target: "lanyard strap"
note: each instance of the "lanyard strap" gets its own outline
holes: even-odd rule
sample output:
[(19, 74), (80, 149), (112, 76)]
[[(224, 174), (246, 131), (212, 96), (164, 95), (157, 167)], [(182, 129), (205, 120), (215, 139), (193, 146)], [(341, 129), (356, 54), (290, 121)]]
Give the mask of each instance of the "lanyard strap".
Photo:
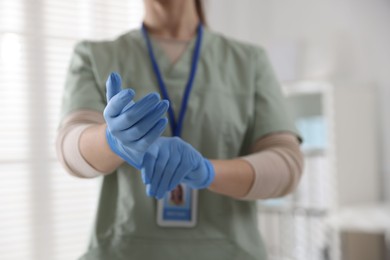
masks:
[[(176, 123), (174, 111), (170, 105), (168, 109), (168, 114), (173, 137), (174, 136), (181, 136), (183, 122), (187, 107), (188, 101), (191, 91), (198, 64), (200, 54), (200, 50), (202, 39), (203, 31), (203, 27), (200, 23), (197, 28), (197, 36), (192, 58), (190, 75), (187, 82), (179, 114), (178, 120)], [(154, 72), (156, 76), (161, 93), (164, 99), (168, 100), (171, 104), (167, 90), (166, 86), (163, 79), (154, 54), (152, 45), (145, 26), (146, 25), (142, 24), (142, 29), (143, 35), (145, 39), (148, 51)]]

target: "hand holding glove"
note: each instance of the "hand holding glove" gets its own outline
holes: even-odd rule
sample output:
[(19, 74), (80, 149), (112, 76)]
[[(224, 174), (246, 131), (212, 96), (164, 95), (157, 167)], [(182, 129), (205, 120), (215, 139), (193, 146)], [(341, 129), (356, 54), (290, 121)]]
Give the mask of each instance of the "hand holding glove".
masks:
[(135, 94), (132, 89), (121, 89), (121, 77), (116, 73), (112, 73), (109, 77), (106, 83), (107, 91), (107, 105), (104, 111), (104, 117), (107, 125), (106, 132), (107, 141), (111, 149), (124, 160), (139, 170), (142, 164), (143, 158), (147, 149), (163, 132), (167, 124), (167, 118), (163, 117), (167, 110), (169, 105), (167, 100), (161, 101), (158, 93), (150, 93), (137, 102), (132, 101)]
[(142, 177), (146, 186), (148, 196), (153, 196), (159, 199), (163, 197), (165, 193), (174, 189), (178, 184), (183, 183), (194, 189), (200, 189), (208, 187), (212, 183), (215, 174), (214, 169), (210, 161), (206, 159), (195, 149), (189, 144), (177, 137), (173, 137), (169, 138), (165, 137), (160, 137), (151, 145), (145, 155), (142, 170)]

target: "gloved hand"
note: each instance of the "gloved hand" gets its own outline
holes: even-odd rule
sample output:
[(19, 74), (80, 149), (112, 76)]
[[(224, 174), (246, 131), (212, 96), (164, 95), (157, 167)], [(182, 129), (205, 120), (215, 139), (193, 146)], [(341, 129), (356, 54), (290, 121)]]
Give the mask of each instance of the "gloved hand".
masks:
[(177, 137), (160, 137), (151, 145), (145, 155), (142, 169), (141, 170), (143, 180), (146, 185), (147, 195), (155, 197), (159, 199), (163, 198), (165, 193), (174, 189), (178, 184), (183, 183), (194, 189), (200, 189), (208, 187), (214, 179), (214, 169), (210, 161), (206, 159), (195, 149), (189, 144)]
[(107, 141), (111, 149), (124, 160), (136, 168), (140, 170), (144, 155), (147, 149), (163, 132), (168, 122), (167, 118), (162, 116), (167, 112), (169, 104), (166, 100), (161, 101), (158, 93), (150, 93), (137, 102), (131, 101), (136, 93), (131, 89), (121, 89), (121, 77), (116, 73), (112, 73), (108, 78), (106, 83), (107, 91), (107, 105), (104, 111), (104, 117), (107, 125), (106, 132)]

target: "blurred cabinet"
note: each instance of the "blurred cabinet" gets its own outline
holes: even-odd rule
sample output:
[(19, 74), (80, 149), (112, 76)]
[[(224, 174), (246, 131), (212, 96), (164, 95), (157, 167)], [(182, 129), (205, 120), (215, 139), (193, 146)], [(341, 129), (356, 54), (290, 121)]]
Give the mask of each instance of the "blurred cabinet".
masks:
[(336, 184), (334, 130), (334, 89), (330, 84), (322, 82), (300, 82), (284, 86), (284, 91), (290, 112), (303, 139), (302, 149), (305, 157), (304, 173), (297, 189), (294, 193), (284, 198), (267, 200), (259, 203), (259, 225), (267, 245), (270, 260), (313, 260), (336, 259), (337, 252), (333, 252), (332, 248), (337, 248), (337, 241), (332, 240), (331, 235), (326, 227), (326, 219), (335, 207), (336, 203)]
[(380, 234), (376, 233), (361, 232), (353, 231), (342, 231), (341, 234), (342, 256), (342, 260), (388, 260), (389, 256), (387, 252), (386, 241), (386, 234), (384, 233)]
[(341, 259), (341, 248), (339, 231), (329, 226), (328, 219), (336, 213), (338, 209), (351, 203), (375, 201), (378, 197), (378, 170), (375, 116), (375, 91), (371, 88), (348, 87), (336, 88), (331, 83), (307, 81), (288, 84), (284, 85), (284, 92), (292, 115), (304, 141), (302, 147), (305, 157), (305, 164), (304, 173), (297, 189), (294, 193), (284, 198), (267, 200), (259, 202), (259, 226), (266, 242), (270, 260), (337, 260)]
[(292, 85), (286, 86), (285, 91), (289, 108), (298, 129), (303, 139), (302, 150), (305, 157), (305, 162), (304, 173), (300, 183), (295, 193), (291, 195), (290, 202), (293, 207), (305, 209), (319, 210), (324, 212), (328, 212), (335, 206), (336, 200), (335, 147), (334, 124), (334, 89), (330, 84), (321, 82), (303, 82)]
[(382, 203), (377, 204), (371, 204), (346, 207), (341, 209), (329, 219), (329, 224), (334, 230), (338, 230), (341, 240), (341, 248), (342, 260), (390, 260), (390, 204)]

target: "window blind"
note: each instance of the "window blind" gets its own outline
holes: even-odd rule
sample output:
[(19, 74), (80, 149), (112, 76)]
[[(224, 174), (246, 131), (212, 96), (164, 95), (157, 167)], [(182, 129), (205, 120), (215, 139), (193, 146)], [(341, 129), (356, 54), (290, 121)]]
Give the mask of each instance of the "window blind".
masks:
[(111, 39), (122, 33), (139, 26), (144, 12), (142, 0), (113, 0), (109, 1), (99, 0), (12, 0), (0, 0), (0, 177), (0, 259), (35, 259), (40, 260), (75, 259), (85, 251), (94, 218), (99, 187), (99, 179), (88, 180), (78, 179), (67, 174), (58, 163), (55, 154), (55, 141), (56, 131), (59, 121), (60, 107), (66, 73), (73, 48), (76, 42), (83, 39), (99, 40), (104, 39)]

